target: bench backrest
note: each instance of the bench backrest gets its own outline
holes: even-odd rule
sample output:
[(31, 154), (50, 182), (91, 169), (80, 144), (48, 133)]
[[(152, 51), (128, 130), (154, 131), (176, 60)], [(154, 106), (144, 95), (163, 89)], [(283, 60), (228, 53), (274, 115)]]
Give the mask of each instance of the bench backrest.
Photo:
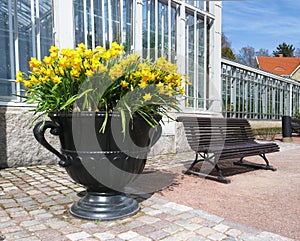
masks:
[(296, 118), (291, 118), (291, 124), (292, 128), (299, 129), (300, 127), (300, 119)]
[(233, 119), (219, 118), (197, 117), (187, 117), (183, 116), (177, 118), (178, 121), (183, 122), (184, 127), (187, 139), (189, 144), (193, 150), (197, 150), (206, 149), (212, 145), (218, 145), (222, 146), (228, 144), (237, 144), (242, 142), (240, 141), (254, 141), (254, 136), (249, 123), (246, 119)]

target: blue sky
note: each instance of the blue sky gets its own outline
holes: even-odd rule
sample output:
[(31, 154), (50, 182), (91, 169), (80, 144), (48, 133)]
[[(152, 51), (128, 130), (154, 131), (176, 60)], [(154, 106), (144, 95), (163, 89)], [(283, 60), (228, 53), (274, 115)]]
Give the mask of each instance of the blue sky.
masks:
[(300, 0), (224, 0), (222, 4), (222, 31), (227, 37), (231, 44), (232, 49), (237, 53), (242, 47), (249, 46), (253, 47), (257, 52), (260, 48), (267, 49), (271, 55), (278, 45), (284, 42), (288, 44), (292, 44), (296, 49), (300, 47)]

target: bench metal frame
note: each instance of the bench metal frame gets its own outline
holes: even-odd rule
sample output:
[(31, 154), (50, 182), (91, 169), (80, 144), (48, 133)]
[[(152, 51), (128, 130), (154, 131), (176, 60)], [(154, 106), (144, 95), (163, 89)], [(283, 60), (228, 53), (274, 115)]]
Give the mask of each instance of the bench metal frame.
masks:
[[(270, 153), (279, 151), (279, 146), (275, 143), (259, 143), (255, 141), (249, 122), (244, 119), (209, 118), (205, 117), (185, 117), (178, 117), (177, 120), (183, 123), (187, 139), (191, 149), (195, 151), (196, 155), (195, 159), (189, 168), (183, 173), (188, 174), (193, 174), (202, 177), (219, 181), (225, 183), (230, 183), (230, 179), (224, 177), (221, 169), (218, 165), (218, 162), (224, 160), (231, 160), (234, 158), (238, 158), (239, 160), (233, 163), (237, 165), (269, 170), (276, 171), (276, 168), (270, 165), (265, 153)], [(211, 175), (210, 173), (204, 173), (200, 171), (195, 171), (194, 166), (200, 162), (205, 162), (209, 163), (214, 167), (218, 174), (218, 176)], [(256, 155), (260, 156), (265, 162), (265, 164), (260, 164), (244, 161), (243, 159), (248, 156), (254, 156)]]

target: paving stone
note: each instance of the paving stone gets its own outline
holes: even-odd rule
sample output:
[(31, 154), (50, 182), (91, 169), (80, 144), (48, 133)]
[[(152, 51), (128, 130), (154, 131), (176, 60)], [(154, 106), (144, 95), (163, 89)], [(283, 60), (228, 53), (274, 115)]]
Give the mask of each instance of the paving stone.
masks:
[(190, 219), (198, 215), (194, 214), (196, 213), (189, 212), (185, 212), (180, 214), (179, 213), (178, 217), (184, 219)]
[(188, 238), (188, 239), (185, 240), (187, 241), (208, 241), (208, 239), (201, 237), (196, 235), (196, 236)]
[(224, 241), (243, 241), (243, 240), (238, 238), (232, 237), (228, 237), (223, 240)]
[(37, 237), (33, 236), (29, 237), (27, 237), (18, 239), (15, 241), (41, 241), (41, 239)]
[(219, 223), (223, 221), (225, 219), (218, 216), (211, 214), (208, 213), (202, 210), (194, 210), (195, 213), (199, 215), (205, 219), (216, 222), (217, 223)]
[(147, 224), (152, 224), (156, 222), (160, 221), (160, 219), (155, 217), (149, 216), (142, 216), (138, 218), (137, 219), (137, 220)]
[(44, 219), (48, 219), (53, 217), (53, 215), (49, 213), (44, 213), (36, 215), (37, 219), (41, 219), (40, 220)]
[(72, 241), (74, 241), (90, 237), (90, 234), (87, 233), (82, 231), (83, 232), (74, 233), (66, 235), (66, 237), (70, 239)]
[(208, 238), (215, 241), (219, 241), (225, 239), (227, 236), (221, 233), (214, 233), (216, 234), (209, 235)]
[(117, 236), (120, 238), (126, 240), (132, 239), (138, 236), (139, 236), (138, 233), (131, 231), (127, 231), (129, 232), (122, 233)]
[(116, 237), (116, 235), (111, 232), (107, 231), (109, 232), (97, 233), (93, 234), (95, 237), (100, 238), (98, 239), (105, 241), (103, 240), (108, 240), (112, 239)]
[(204, 226), (202, 226), (198, 224), (193, 223), (189, 223), (185, 225), (184, 228), (191, 231), (194, 231), (203, 227)]
[(1, 228), (0, 235), (2, 230), (2, 233), (6, 234), (7, 233), (11, 233), (19, 231), (22, 231), (23, 229), (22, 227), (18, 226), (10, 226), (2, 229)]
[(14, 203), (15, 201), (12, 199), (7, 199), (1, 198), (0, 200), (0, 204), (10, 203)]
[(43, 224), (39, 224), (37, 225), (26, 227), (28, 231), (29, 230), (31, 232), (37, 231), (40, 230), (44, 230), (48, 228), (48, 227)]
[(31, 211), (30, 210), (29, 215), (31, 215), (33, 216), (46, 213), (46, 210), (42, 209), (36, 209)]
[(0, 230), (7, 227), (14, 226), (16, 225), (16, 223), (12, 221), (7, 221), (9, 222), (4, 222), (0, 223)]
[(192, 210), (194, 210), (190, 207), (182, 205), (172, 202), (169, 202), (163, 205), (163, 207), (165, 207), (177, 210), (177, 211), (184, 212)]
[(136, 237), (129, 240), (131, 241), (153, 241), (151, 239), (140, 235), (139, 235)]
[(161, 230), (156, 231), (151, 233), (149, 233), (149, 237), (154, 240), (161, 240), (166, 237), (169, 236), (169, 233), (165, 231)]
[(201, 228), (197, 230), (196, 229), (196, 233), (197, 233), (204, 237), (208, 237), (210, 235), (217, 233), (216, 231), (210, 228), (204, 227)]
[(195, 237), (197, 235), (193, 232), (184, 230), (185, 231), (179, 232), (178, 233), (171, 235), (178, 240), (185, 240), (189, 238)]
[(87, 222), (89, 223), (85, 223), (79, 226), (82, 228), (85, 229), (94, 228), (92, 227), (97, 227), (97, 225), (96, 224), (92, 222)]
[(169, 236), (165, 238), (160, 241), (178, 241), (178, 239), (177, 238), (172, 236)]
[[(153, 226), (148, 225), (144, 225), (133, 229), (133, 231), (134, 231), (142, 235), (145, 235), (150, 233), (156, 231), (157, 228)], [(158, 225), (157, 227), (159, 227)]]
[(20, 212), (15, 212), (10, 214), (11, 218), (20, 217), (25, 217), (25, 218), (29, 216), (28, 212), (26, 211), (18, 211)]
[(40, 224), (40, 222), (36, 220), (32, 220), (30, 221), (24, 221), (19, 224), (22, 226), (27, 227), (36, 225)]
[(219, 224), (213, 227), (214, 231), (215, 230), (223, 233), (227, 231), (229, 228), (227, 225), (221, 224)]
[(170, 234), (174, 234), (175, 233), (183, 230), (184, 229), (180, 226), (175, 224), (171, 224), (169, 227), (163, 228), (163, 230)]
[(54, 222), (47, 222), (47, 226), (48, 225), (53, 229), (61, 229), (69, 225), (70, 224), (64, 221), (56, 221)]
[(27, 231), (21, 230), (23, 231), (12, 232), (14, 233), (9, 233), (5, 234), (7, 240), (11, 240), (15, 241), (15, 240), (31, 236)]
[(241, 231), (237, 229), (231, 229), (231, 228), (225, 232), (226, 234), (232, 236), (233, 237), (237, 237), (242, 234), (242, 231)]

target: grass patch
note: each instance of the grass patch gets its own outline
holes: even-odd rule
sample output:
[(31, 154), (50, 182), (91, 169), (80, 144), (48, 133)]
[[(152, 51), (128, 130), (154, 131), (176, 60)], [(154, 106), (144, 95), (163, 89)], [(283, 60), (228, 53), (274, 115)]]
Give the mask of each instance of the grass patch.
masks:
[(259, 128), (253, 129), (253, 133), (255, 137), (256, 136), (257, 139), (268, 140), (274, 140), (276, 135), (277, 134), (281, 134), (282, 130), (281, 128), (277, 127), (273, 127), (271, 128)]

